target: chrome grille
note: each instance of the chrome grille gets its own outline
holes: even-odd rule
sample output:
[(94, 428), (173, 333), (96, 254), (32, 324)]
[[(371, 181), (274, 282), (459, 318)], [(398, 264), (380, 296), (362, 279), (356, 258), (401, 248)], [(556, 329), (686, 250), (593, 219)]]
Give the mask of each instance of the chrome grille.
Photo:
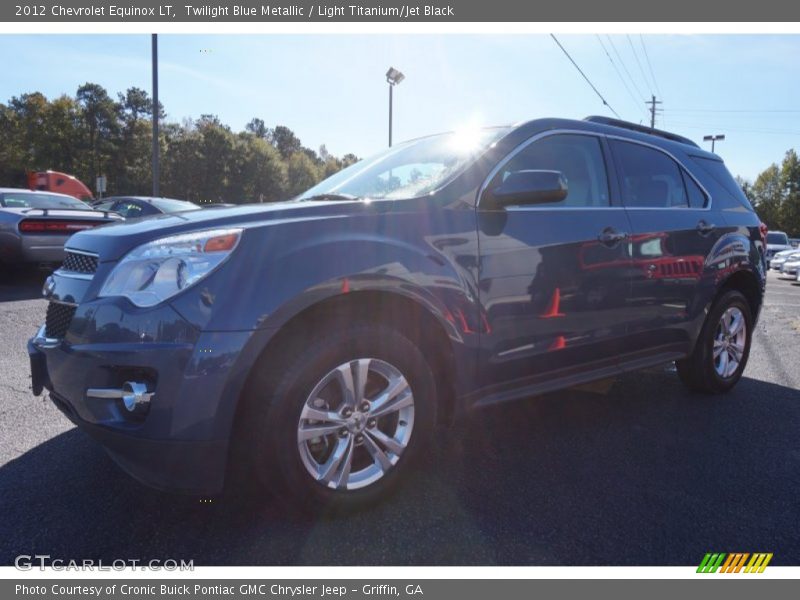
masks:
[(98, 264), (98, 257), (94, 255), (80, 253), (67, 250), (65, 258), (61, 267), (62, 270), (72, 272), (86, 274), (95, 274)]
[(75, 306), (68, 305), (54, 302), (50, 302), (48, 306), (46, 315), (45, 330), (46, 337), (59, 339), (65, 336), (76, 310)]

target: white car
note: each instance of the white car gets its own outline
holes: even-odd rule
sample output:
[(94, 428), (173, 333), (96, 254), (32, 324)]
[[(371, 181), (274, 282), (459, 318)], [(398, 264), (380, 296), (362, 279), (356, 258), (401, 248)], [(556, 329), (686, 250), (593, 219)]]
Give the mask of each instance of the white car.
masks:
[(794, 250), (794, 248), (790, 245), (788, 236), (785, 232), (777, 231), (771, 231), (767, 233), (766, 246), (766, 254), (767, 266), (771, 268), (771, 261), (776, 253), (786, 250)]
[(781, 267), (781, 274), (784, 276), (791, 276), (796, 277), (800, 269), (800, 253), (795, 252), (788, 259), (784, 261)]
[(796, 256), (800, 256), (800, 250), (796, 249), (791, 249), (789, 250), (785, 250), (775, 253), (769, 263), (769, 268), (777, 271), (781, 271), (783, 264), (788, 260)]

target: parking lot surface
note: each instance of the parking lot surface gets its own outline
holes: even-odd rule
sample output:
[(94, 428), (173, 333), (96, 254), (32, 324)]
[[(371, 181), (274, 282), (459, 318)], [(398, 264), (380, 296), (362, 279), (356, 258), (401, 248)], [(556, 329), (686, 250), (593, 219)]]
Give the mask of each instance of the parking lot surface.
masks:
[(272, 503), (244, 500), (231, 493), (210, 500), (163, 493), (143, 487), (118, 469), (95, 442), (73, 427), (49, 401), (31, 396), (26, 341), (43, 321), (46, 303), (39, 297), (43, 275), (34, 273), (0, 283), (0, 564), (11, 565), (18, 554), (44, 554), (63, 559), (184, 559), (199, 565), (697, 565), (706, 552), (774, 552), (773, 565), (800, 564), (800, 285), (770, 274), (766, 301), (744, 377), (733, 391), (719, 398), (687, 393), (671, 368), (661, 368), (619, 377), (607, 392), (567, 391), (481, 411), (442, 435), (423, 467), (395, 496), (367, 511), (348, 516), (302, 519), (286, 515)]

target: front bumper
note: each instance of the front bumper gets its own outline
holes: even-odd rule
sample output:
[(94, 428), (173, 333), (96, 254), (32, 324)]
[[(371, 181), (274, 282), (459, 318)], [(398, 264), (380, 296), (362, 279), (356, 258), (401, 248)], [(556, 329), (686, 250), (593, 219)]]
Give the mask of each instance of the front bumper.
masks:
[[(126, 471), (141, 482), (159, 489), (200, 494), (212, 494), (221, 491), (224, 483), (231, 426), (239, 388), (229, 384), (237, 370), (233, 367), (249, 334), (240, 332), (197, 334), (196, 339), (179, 342), (129, 340), (109, 343), (108, 339), (82, 339), (70, 332), (65, 339), (47, 339), (43, 329), (28, 342), (33, 392), (38, 395), (46, 389), (53, 403), (76, 425), (102, 444), (110, 456)], [(127, 410), (119, 398), (90, 397), (87, 391), (98, 388), (118, 388), (127, 381), (143, 381), (153, 394), (147, 414), (136, 414)]]
[(783, 275), (794, 276), (798, 275), (798, 269), (800, 266), (796, 263), (790, 263), (788, 264), (784, 263), (781, 268), (781, 272)]

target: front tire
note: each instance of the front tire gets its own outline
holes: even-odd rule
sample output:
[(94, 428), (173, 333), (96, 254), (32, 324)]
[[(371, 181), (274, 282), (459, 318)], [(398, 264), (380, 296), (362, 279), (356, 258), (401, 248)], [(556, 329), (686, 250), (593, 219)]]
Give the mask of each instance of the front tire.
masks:
[(751, 344), (753, 328), (753, 319), (749, 304), (744, 296), (738, 291), (732, 290), (725, 293), (713, 306), (705, 322), (692, 354), (685, 359), (676, 362), (677, 370), (682, 382), (691, 390), (711, 394), (720, 394), (728, 391), (739, 381), (748, 360)]
[(253, 475), (262, 491), (269, 491), (290, 508), (312, 513), (346, 511), (364, 507), (387, 495), (403, 477), (413, 472), (414, 461), (431, 438), (436, 418), (436, 383), (431, 369), (418, 346), (394, 329), (380, 325), (364, 325), (345, 330), (321, 330), (305, 348), (288, 349), (286, 358), (270, 366), (267, 356), (248, 388), (247, 438), (252, 459)]

